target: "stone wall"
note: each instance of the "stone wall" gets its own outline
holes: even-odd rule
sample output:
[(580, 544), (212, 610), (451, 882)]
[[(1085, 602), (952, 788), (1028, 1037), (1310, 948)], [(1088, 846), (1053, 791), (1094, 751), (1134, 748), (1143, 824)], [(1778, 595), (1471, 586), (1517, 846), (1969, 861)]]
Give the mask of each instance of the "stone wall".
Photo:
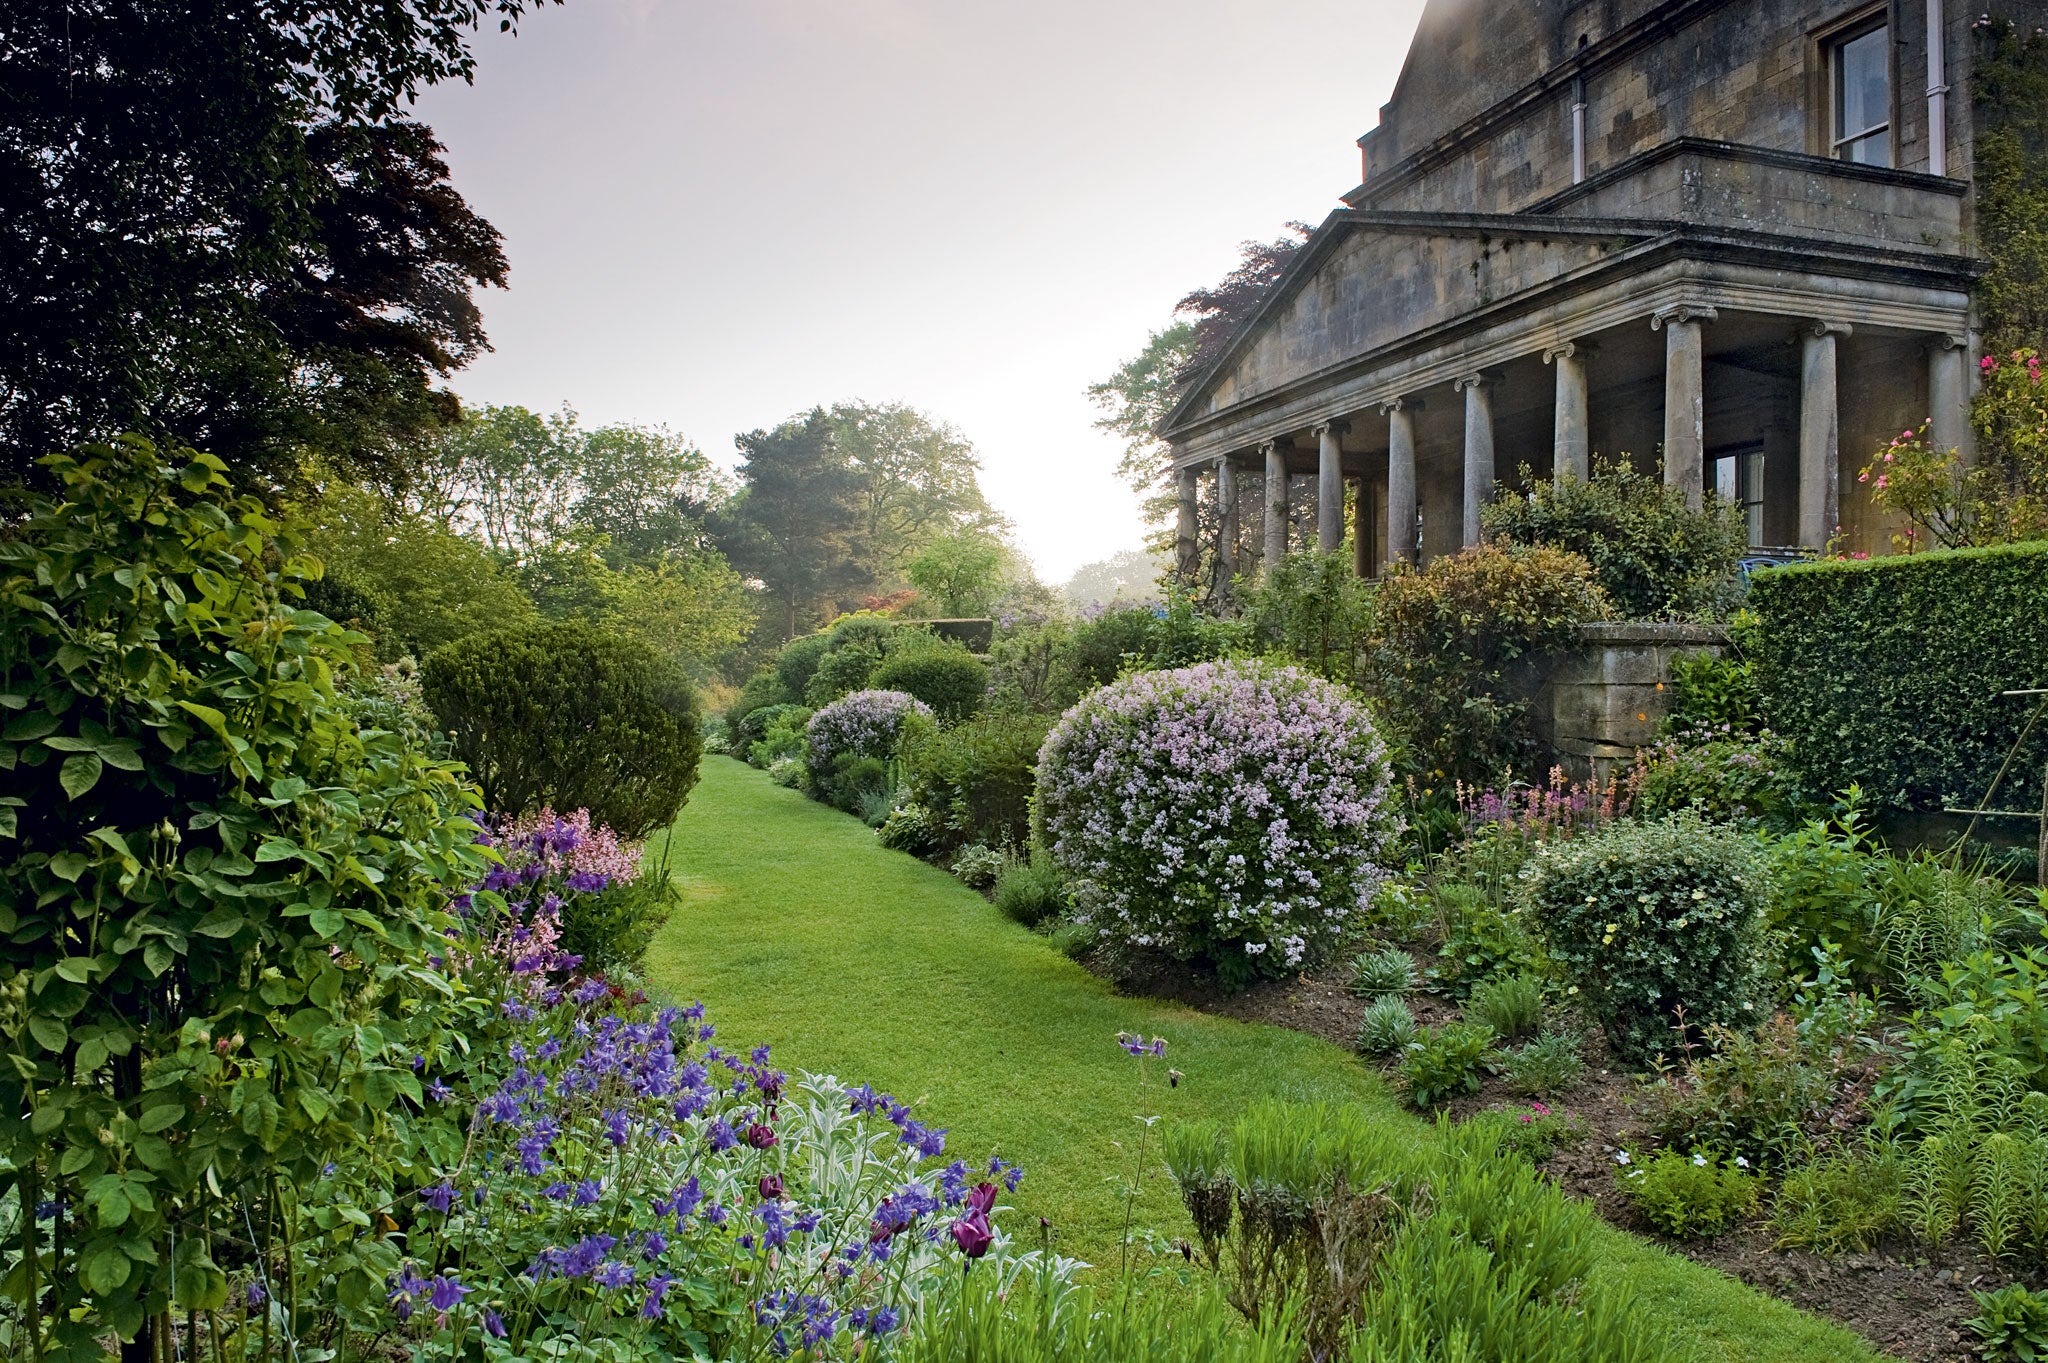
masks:
[(1579, 649), (1554, 661), (1537, 691), (1532, 711), (1532, 727), (1572, 778), (1604, 780), (1632, 761), (1637, 751), (1655, 744), (1658, 728), (1671, 709), (1671, 664), (1676, 657), (1726, 653), (1726, 635), (1716, 627), (1689, 624), (1617, 622), (1584, 626)]

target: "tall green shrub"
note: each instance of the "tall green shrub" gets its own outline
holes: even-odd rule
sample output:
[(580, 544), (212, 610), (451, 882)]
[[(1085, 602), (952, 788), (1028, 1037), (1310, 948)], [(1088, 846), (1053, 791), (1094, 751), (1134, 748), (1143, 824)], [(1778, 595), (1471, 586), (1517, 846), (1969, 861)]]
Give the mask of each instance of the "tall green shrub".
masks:
[(1747, 526), (1740, 508), (1715, 499), (1698, 511), (1687, 505), (1683, 490), (1619, 461), (1599, 465), (1590, 481), (1539, 479), (1525, 466), (1520, 473), (1527, 494), (1503, 494), (1483, 508), (1482, 522), (1487, 538), (1521, 546), (1545, 546), (1579, 555), (1592, 565), (1596, 582), (1625, 619), (1648, 620), (1709, 613), (1726, 604), (1735, 582), (1737, 565), (1747, 546)]
[(1360, 677), (1363, 653), (1372, 634), (1373, 600), (1370, 585), (1357, 576), (1349, 554), (1304, 552), (1286, 556), (1246, 597), (1244, 617), (1259, 644), (1281, 653), (1328, 680), (1354, 684)]
[(624, 838), (639, 839), (672, 821), (697, 780), (701, 748), (698, 707), (689, 680), (676, 663), (644, 645), (573, 623), (557, 623), (471, 635), (431, 653), (421, 669), (426, 700), (448, 730), (495, 812), (523, 813), (547, 804), (559, 809), (587, 808), (594, 823), (608, 824)]
[[(1794, 767), (1807, 790), (1836, 791), (1858, 784), (1875, 807), (1934, 809), (1947, 804), (1975, 806), (1988, 789), (2038, 700), (2000, 697), (2000, 691), (2048, 686), (2048, 546), (2036, 543), (1848, 562), (1825, 562), (1772, 569), (1755, 575), (1749, 594), (1762, 626), (1752, 656), (1759, 700), (1767, 727), (1792, 741)], [(2044, 760), (2048, 762), (2048, 723), (2037, 727), (2000, 786), (1997, 802), (2002, 808), (2037, 808)]]
[[(482, 874), (470, 793), (451, 766), (426, 759), (394, 730), (360, 728), (334, 685), (360, 639), (296, 603), (301, 584), (319, 575), (296, 526), (277, 523), (255, 499), (233, 497), (219, 460), (134, 440), (44, 462), (61, 494), (28, 499), (0, 547), (0, 992), (7, 1064), (0, 1067), (0, 1199), (38, 1216), (9, 1216), (22, 1251), (4, 1290), (26, 1309), (13, 1323), (11, 1358), (98, 1359), (108, 1337), (149, 1358), (170, 1312), (211, 1312), (226, 1305), (222, 1232), (316, 1181), (327, 1161), (349, 1161), (389, 1206), (391, 1170), (424, 1103), (402, 1027), (411, 1001), (449, 988), (427, 957), (447, 927), (445, 885)], [(331, 1289), (349, 1307), (379, 1304), (398, 1253), (387, 1239), (352, 1233), (373, 1211), (338, 1199), (321, 1206), (322, 1224), (351, 1231)]]
[(1398, 757), (1426, 786), (1441, 786), (1455, 779), (1490, 786), (1506, 768), (1527, 764), (1534, 742), (1525, 722), (1535, 659), (1572, 645), (1579, 625), (1605, 617), (1611, 610), (1583, 557), (1556, 549), (1483, 545), (1434, 560), (1422, 571), (1394, 573), (1378, 590), (1376, 634), (1368, 663), (1368, 687), (1399, 744)]
[(1616, 821), (1578, 838), (1541, 845), (1521, 875), (1523, 909), (1541, 931), (1551, 959), (1581, 992), (1580, 1000), (1624, 1059), (1642, 1063), (1715, 1025), (1739, 1028), (1761, 1021), (1768, 1002), (1764, 933), (1769, 883), (1750, 837), (1684, 812), (1656, 822)]
[(980, 659), (956, 644), (934, 643), (920, 648), (899, 650), (879, 664), (867, 681), (875, 689), (903, 691), (925, 702), (943, 722), (952, 723), (967, 718), (981, 708), (987, 688), (988, 668)]
[(923, 733), (905, 749), (905, 771), (911, 799), (929, 810), (938, 837), (937, 850), (950, 852), (968, 843), (1021, 848), (1029, 842), (1031, 804), (1039, 752), (1055, 719), (1047, 715), (995, 715), (979, 717), (951, 728)]

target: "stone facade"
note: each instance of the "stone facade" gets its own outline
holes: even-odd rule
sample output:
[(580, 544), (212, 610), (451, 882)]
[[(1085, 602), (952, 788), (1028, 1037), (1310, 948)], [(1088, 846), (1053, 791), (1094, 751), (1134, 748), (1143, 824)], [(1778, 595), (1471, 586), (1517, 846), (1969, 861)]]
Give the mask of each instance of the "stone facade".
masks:
[[(1837, 537), (1852, 549), (1885, 550), (1895, 529), (1860, 497), (1854, 475), (1887, 438), (1931, 420), (1934, 441), (1970, 453), (1967, 407), (1975, 366), (1970, 292), (1983, 267), (1972, 249), (1970, 78), (1982, 0), (1429, 0), (1395, 94), (1361, 145), (1365, 179), (1324, 222), (1261, 307), (1163, 423), (1182, 475), (1182, 569), (1193, 572), (1199, 498), (1219, 499), (1226, 570), (1306, 545), (1287, 536), (1292, 498), (1316, 497), (1315, 542), (1327, 551), (1342, 543), (1344, 486), (1350, 485), (1361, 571), (1453, 551), (1477, 539), (1479, 507), (1499, 480), (1585, 472), (1593, 458), (1628, 457), (1699, 498), (1715, 490), (1745, 503), (1758, 550), (1815, 549)], [(2048, 23), (2048, 0), (1995, 0), (1991, 8), (2027, 24)]]

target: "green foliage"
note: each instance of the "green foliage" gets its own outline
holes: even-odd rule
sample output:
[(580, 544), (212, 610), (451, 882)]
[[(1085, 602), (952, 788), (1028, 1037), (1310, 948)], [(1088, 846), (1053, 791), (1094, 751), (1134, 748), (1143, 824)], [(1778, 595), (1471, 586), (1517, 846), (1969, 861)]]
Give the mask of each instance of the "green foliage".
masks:
[[(293, 600), (318, 566), (304, 555), (301, 530), (230, 494), (220, 461), (130, 440), (45, 463), (63, 498), (28, 497), (0, 553), (0, 774), (1, 991), (11, 1063), (0, 1075), (0, 1192), (25, 1209), (54, 1200), (56, 1219), (21, 1226), (29, 1254), (6, 1284), (40, 1338), (16, 1355), (97, 1360), (102, 1338), (137, 1339), (159, 1312), (218, 1309), (229, 1286), (214, 1236), (224, 1190), (271, 1204), (278, 1188), (311, 1187), (326, 1160), (350, 1160), (381, 1202), (423, 1110), (412, 1054), (446, 1055), (464, 1024), (458, 1000), (408, 1034), (407, 1014), (449, 986), (426, 960), (447, 927), (443, 883), (481, 875), (470, 792), (451, 766), (426, 759), (392, 730), (362, 730), (335, 686), (361, 641)], [(325, 1233), (348, 1228), (351, 1248), (335, 1260), (335, 1291), (357, 1305), (379, 1296), (396, 1257), (389, 1244), (354, 1232), (370, 1224), (366, 1208), (339, 1197), (312, 1213)]]
[(1417, 973), (1413, 956), (1399, 947), (1389, 946), (1379, 950), (1360, 954), (1353, 960), (1352, 990), (1362, 997), (1375, 998), (1388, 995), (1401, 996), (1412, 992), (1417, 983)]
[(750, 676), (727, 709), (724, 716), (729, 734), (737, 741), (748, 716), (761, 709), (790, 702), (792, 695), (783, 685), (773, 668), (763, 668)]
[(819, 633), (795, 639), (784, 645), (777, 655), (774, 665), (774, 675), (779, 684), (782, 700), (800, 700), (808, 690), (812, 679), (826, 655), (833, 646), (833, 640), (827, 634)]
[(1575, 1087), (1583, 1079), (1586, 1068), (1578, 1038), (1569, 1034), (1552, 1032), (1544, 1034), (1505, 1054), (1498, 1064), (1499, 1072), (1516, 1092), (1537, 1097), (1558, 1095)]
[(1520, 1111), (1492, 1109), (1473, 1115), (1468, 1124), (1486, 1128), (1486, 1138), (1495, 1141), (1503, 1152), (1533, 1163), (1541, 1163), (1553, 1157), (1559, 1150), (1583, 1143), (1590, 1129), (1578, 1118), (1554, 1113), (1539, 1101)]
[(960, 1293), (936, 1302), (888, 1356), (904, 1363), (1296, 1363), (1302, 1356), (1302, 1328), (1297, 1308), (1285, 1306), (1263, 1325), (1247, 1331), (1214, 1289), (1187, 1294), (1143, 1293), (1134, 1285), (1119, 1287), (1113, 1297), (1098, 1298), (1091, 1288), (1047, 1287), (1043, 1272), (1017, 1274), (1009, 1288), (993, 1273), (973, 1273)]
[(940, 837), (930, 810), (915, 801), (903, 801), (894, 806), (876, 831), (878, 840), (883, 847), (921, 857), (937, 851)]
[(981, 843), (970, 843), (960, 849), (953, 859), (949, 869), (962, 882), (977, 890), (986, 891), (991, 889), (1011, 859), (1004, 851)]
[(1771, 925), (1782, 934), (1785, 972), (1795, 975), (1806, 966), (1812, 945), (1826, 941), (1840, 945), (1855, 971), (1870, 979), (1878, 974), (1877, 896), (1871, 880), (1880, 860), (1863, 819), (1860, 792), (1852, 791), (1829, 820), (1811, 819), (1791, 834), (1764, 843), (1771, 884)]
[[(2034, 544), (1772, 568), (1753, 577), (1749, 600), (1763, 623), (1754, 658), (1761, 708), (1771, 730), (1791, 741), (1796, 774), (1807, 790), (1831, 791), (1858, 784), (1877, 808), (1937, 809), (1949, 803), (1974, 807), (1985, 798), (2028, 718), (2031, 701), (1999, 698), (2000, 691), (2043, 685), (2048, 675), (2048, 634), (2035, 626), (2048, 607), (2048, 545)], [(1995, 807), (2033, 809), (2041, 800), (2040, 774), (2048, 757), (2048, 726), (2037, 726), (1996, 794)]]
[(1436, 962), (1429, 971), (1433, 985), (1456, 996), (1468, 995), (1475, 986), (1502, 973), (1524, 971), (1537, 963), (1542, 951), (1527, 929), (1519, 905), (1499, 902), (1478, 885), (1457, 879), (1436, 885), (1431, 894), (1442, 938)]
[(1694, 727), (1682, 738), (1667, 739), (1642, 756), (1635, 812), (1652, 817), (1688, 809), (1712, 821), (1783, 828), (1795, 820), (1804, 800), (1793, 771), (1790, 745), (1766, 730), (1752, 737), (1734, 735), (1725, 730)]
[(905, 749), (905, 782), (911, 798), (930, 810), (935, 849), (949, 849), (974, 841), (1018, 849), (1028, 843), (1038, 755), (1053, 721), (1045, 715), (990, 714), (947, 729), (922, 730)]
[(1000, 539), (979, 527), (949, 531), (932, 540), (906, 566), (903, 574), (919, 595), (920, 606), (924, 614), (942, 618), (981, 617), (990, 614), (1002, 593), (1010, 564), (1010, 552)]
[(1495, 976), (1476, 985), (1468, 998), (1465, 1010), (1467, 1016), (1485, 1024), (1503, 1041), (1517, 1040), (1536, 1031), (1541, 1024), (1543, 1015), (1543, 986), (1541, 978), (1532, 973)]
[(1573, 840), (1540, 845), (1522, 876), (1522, 902), (1544, 939), (1550, 958), (1580, 990), (1580, 1000), (1624, 1059), (1643, 1063), (1706, 1025), (1739, 1027), (1755, 1021), (1765, 1000), (1764, 919), (1769, 887), (1749, 838), (1681, 813), (1653, 822), (1615, 821)]
[(1652, 1159), (1617, 1171), (1617, 1184), (1647, 1222), (1662, 1233), (1684, 1239), (1716, 1236), (1733, 1227), (1757, 1209), (1761, 1181), (1758, 1175), (1716, 1155), (1697, 1153), (1688, 1156), (1667, 1148)]
[(1525, 465), (1519, 478), (1527, 494), (1496, 497), (1481, 512), (1486, 537), (1511, 545), (1549, 547), (1578, 555), (1591, 564), (1596, 582), (1624, 619), (1657, 620), (1713, 614), (1724, 609), (1734, 587), (1738, 562), (1748, 546), (1743, 510), (1713, 497), (1702, 511), (1688, 507), (1684, 489), (1667, 485), (1660, 475), (1639, 473), (1625, 459), (1598, 464), (1590, 481), (1538, 479)]
[(1067, 889), (1056, 862), (1042, 850), (1034, 849), (1027, 858), (1012, 858), (1007, 861), (994, 884), (992, 897), (997, 907), (1012, 920), (1029, 927), (1035, 927), (1063, 913), (1068, 903)]
[(748, 732), (754, 727), (753, 721), (760, 720), (761, 738), (749, 743), (743, 755), (749, 764), (766, 770), (786, 760), (802, 761), (807, 749), (807, 724), (813, 712), (805, 706), (772, 706), (749, 717)]
[(951, 724), (967, 719), (981, 708), (987, 688), (988, 671), (985, 664), (962, 646), (951, 643), (935, 643), (921, 647), (899, 649), (875, 669), (865, 684), (878, 689), (903, 691), (929, 704), (942, 723)]
[(1731, 612), (1723, 627), (1728, 640), (1728, 653), (1720, 655), (1706, 651), (1676, 656), (1670, 661), (1672, 698), (1668, 726), (1675, 734), (1697, 729), (1740, 735), (1754, 733), (1762, 726), (1752, 658), (1759, 642), (1761, 622), (1755, 611), (1746, 606)]
[(1463, 1093), (1476, 1092), (1480, 1086), (1482, 1065), (1496, 1038), (1491, 1028), (1482, 1022), (1458, 1021), (1422, 1029), (1400, 1058), (1398, 1072), (1410, 1101), (1420, 1108), (1436, 1106)]
[(987, 708), (997, 712), (1058, 714), (1080, 699), (1078, 687), (1071, 673), (1072, 628), (1058, 618), (1006, 628), (997, 633), (986, 656), (988, 672)]
[(1976, 187), (1980, 248), (1992, 266), (1976, 289), (1987, 353), (2000, 354), (2048, 337), (2048, 241), (2040, 227), (2048, 218), (2048, 172), (2042, 165), (2048, 150), (2048, 42), (2038, 30), (2004, 15), (1986, 15), (1972, 76), (1975, 113), (1979, 120), (1972, 177)]
[(1532, 683), (1528, 668), (1535, 659), (1571, 646), (1581, 625), (1612, 614), (1584, 558), (1550, 548), (1510, 549), (1487, 544), (1437, 558), (1419, 572), (1396, 572), (1377, 589), (1377, 632), (1369, 658), (1368, 683), (1413, 775), (1427, 786), (1444, 785), (1457, 778), (1483, 787), (1498, 780), (1503, 770), (1531, 762), (1535, 742), (1525, 723)]
[(1830, 1038), (1802, 1036), (1790, 1018), (1780, 1013), (1753, 1030), (1721, 1030), (1711, 1033), (1712, 1051), (1690, 1056), (1678, 1073), (1661, 1075), (1642, 1094), (1643, 1121), (1651, 1134), (1666, 1145), (1721, 1149), (1763, 1166), (1783, 1167), (1796, 1161), (1817, 1137), (1826, 1136), (1840, 1088), (1845, 1050)]
[(1972, 1291), (1979, 1314), (1963, 1322), (1980, 1341), (1978, 1353), (1988, 1363), (2034, 1363), (2048, 1356), (2048, 1295), (2035, 1293), (2019, 1282), (1991, 1291)]
[(624, 838), (637, 839), (671, 822), (697, 780), (701, 745), (699, 712), (690, 682), (677, 664), (636, 641), (609, 636), (581, 624), (553, 623), (470, 635), (428, 655), (421, 670), (427, 703), (443, 722), (494, 811), (524, 813), (548, 804), (559, 809), (588, 809), (593, 822), (609, 825)]
[(615, 980), (638, 976), (648, 946), (674, 909), (674, 892), (665, 876), (649, 874), (629, 883), (614, 883), (598, 893), (581, 893), (565, 897), (559, 917), (561, 949), (582, 958), (582, 971)]
[(864, 639), (856, 639), (835, 646), (821, 657), (804, 688), (804, 702), (814, 708), (826, 706), (854, 692), (870, 688), (870, 680), (883, 661), (880, 648)]
[(1268, 650), (1285, 656), (1328, 680), (1354, 685), (1361, 677), (1363, 653), (1372, 635), (1373, 601), (1371, 586), (1357, 575), (1349, 551), (1326, 553), (1303, 552), (1289, 555), (1264, 574), (1256, 587), (1245, 594), (1243, 616), (1257, 642)]
[(1413, 1014), (1405, 999), (1395, 995), (1387, 995), (1375, 999), (1366, 1009), (1362, 1017), (1357, 1040), (1358, 1049), (1365, 1055), (1384, 1056), (1404, 1051), (1416, 1039), (1417, 1027)]
[(1772, 1225), (1779, 1246), (1808, 1248), (1828, 1257), (1870, 1249), (1898, 1226), (1903, 1186), (1902, 1157), (1894, 1147), (1883, 1141), (1862, 1141), (1853, 1146), (1787, 1169), (1773, 1198)]

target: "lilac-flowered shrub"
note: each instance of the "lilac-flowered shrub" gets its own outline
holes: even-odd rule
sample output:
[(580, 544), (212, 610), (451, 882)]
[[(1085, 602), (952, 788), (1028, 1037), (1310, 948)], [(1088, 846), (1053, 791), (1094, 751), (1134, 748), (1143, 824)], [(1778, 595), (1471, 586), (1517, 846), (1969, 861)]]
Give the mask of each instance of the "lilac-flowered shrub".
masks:
[(1040, 753), (1037, 801), (1045, 841), (1073, 883), (1079, 915), (1115, 940), (1212, 962), (1228, 982), (1300, 968), (1332, 947), (1384, 878), (1375, 860), (1399, 827), (1389, 805), (1386, 748), (1364, 709), (1342, 689), (1291, 666), (1227, 661), (1136, 675), (1098, 690), (1062, 716)]
[(542, 945), (570, 955), (590, 973), (615, 974), (634, 970), (656, 930), (666, 918), (670, 900), (665, 878), (642, 876), (642, 850), (602, 824), (593, 826), (587, 809), (562, 816), (545, 807), (532, 815), (488, 821), (480, 840), (496, 847), (503, 861), (479, 887), (504, 897), (505, 916), (492, 939), (500, 951), (533, 953)]
[(934, 718), (932, 708), (904, 692), (885, 690), (859, 690), (814, 712), (806, 726), (808, 760), (814, 780), (823, 780), (841, 757), (865, 758), (886, 761), (895, 755), (906, 725), (914, 715), (928, 722)]

